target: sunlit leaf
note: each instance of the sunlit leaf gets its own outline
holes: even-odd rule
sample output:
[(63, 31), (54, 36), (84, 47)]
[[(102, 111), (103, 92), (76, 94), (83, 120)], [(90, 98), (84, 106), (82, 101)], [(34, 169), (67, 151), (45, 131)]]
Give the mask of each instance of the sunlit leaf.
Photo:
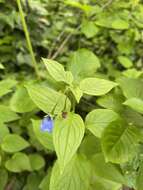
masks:
[(70, 59), (68, 67), (69, 69), (72, 73), (76, 80), (77, 79), (82, 78), (84, 77), (93, 75), (100, 66), (100, 62), (98, 58), (95, 54), (90, 51), (86, 49), (79, 49), (79, 50), (73, 53)]
[(127, 100), (124, 102), (124, 105), (126, 105), (133, 109), (134, 110), (142, 114), (143, 114), (143, 100), (142, 100), (138, 98), (131, 98)]
[(20, 136), (16, 134), (9, 134), (4, 137), (6, 138), (4, 138), (1, 146), (4, 151), (7, 152), (11, 153), (20, 151), (30, 146), (28, 142)]
[(63, 66), (59, 63), (53, 60), (48, 59), (44, 59), (44, 58), (42, 59), (50, 75), (57, 81), (66, 82), (64, 83), (71, 84), (73, 80), (73, 78), (72, 73), (68, 71), (65, 71)]
[(59, 164), (61, 168), (62, 171), (68, 163), (76, 152), (81, 142), (84, 135), (84, 131), (85, 129), (83, 121), (81, 117), (77, 114), (72, 113), (68, 113), (65, 119), (61, 115), (57, 117), (54, 123), (53, 140), (55, 148), (58, 158)]
[(95, 136), (100, 137), (101, 137), (102, 133), (107, 126), (113, 121), (114, 121), (119, 117), (117, 113), (111, 110), (105, 109), (96, 109), (92, 111), (86, 116), (85, 124), (86, 128), (90, 130)]
[(70, 110), (70, 102), (68, 98), (63, 94), (56, 91), (50, 88), (44, 86), (36, 85), (30, 85), (26, 87), (28, 88), (27, 89), (29, 94), (34, 103), (43, 111), (48, 114), (49, 113), (54, 112), (55, 114), (59, 113), (63, 111)]
[(107, 93), (113, 88), (118, 85), (117, 84), (117, 83), (103, 79), (95, 78), (85, 78), (85, 79), (81, 81), (80, 85), (80, 89), (84, 92), (83, 93), (90, 95), (99, 96), (103, 95)]
[(83, 157), (79, 155), (76, 155), (69, 163), (65, 168), (61, 175), (60, 170), (60, 166), (58, 162), (56, 162), (52, 171), (52, 174), (50, 184), (50, 190), (78, 190), (82, 189), (83, 190), (87, 190), (89, 187), (91, 175), (91, 168), (89, 162)]

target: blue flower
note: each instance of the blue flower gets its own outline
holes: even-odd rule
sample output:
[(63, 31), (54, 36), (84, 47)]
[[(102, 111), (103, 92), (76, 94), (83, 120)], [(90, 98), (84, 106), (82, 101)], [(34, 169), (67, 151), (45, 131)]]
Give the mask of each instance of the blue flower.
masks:
[(41, 130), (44, 131), (52, 132), (53, 126), (53, 120), (50, 116), (46, 116), (42, 121), (41, 126)]

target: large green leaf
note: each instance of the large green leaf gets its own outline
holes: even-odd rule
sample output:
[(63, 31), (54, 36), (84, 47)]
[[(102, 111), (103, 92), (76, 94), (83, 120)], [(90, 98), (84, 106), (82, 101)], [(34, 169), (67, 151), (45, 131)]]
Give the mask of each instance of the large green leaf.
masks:
[(107, 109), (96, 109), (92, 111), (86, 116), (85, 124), (86, 128), (88, 128), (95, 136), (100, 137), (101, 137), (103, 131), (111, 122), (116, 120), (119, 117), (117, 113), (111, 110)]
[(138, 98), (143, 99), (143, 81), (141, 79), (129, 78), (122, 77), (117, 80), (117, 81), (120, 85), (121, 88), (123, 92), (125, 97), (128, 98), (134, 98), (134, 97)]
[(99, 153), (93, 156), (91, 160), (92, 168), (93, 169), (95, 174), (99, 177), (104, 178), (104, 179), (112, 181), (117, 183), (124, 184), (126, 183), (125, 177), (124, 177), (120, 168), (113, 164), (108, 162), (105, 162), (105, 160), (103, 154)]
[(8, 122), (13, 121), (19, 119), (19, 116), (11, 110), (8, 106), (0, 105), (0, 121), (3, 122)]
[(127, 100), (124, 102), (124, 105), (126, 105), (133, 109), (134, 110), (142, 114), (143, 114), (143, 100), (142, 100), (138, 98), (131, 98)]
[(73, 53), (73, 55), (71, 57), (69, 65), (69, 69), (72, 73), (73, 75), (76, 79), (78, 78), (82, 78), (86, 76), (90, 76), (95, 73), (98, 68), (100, 67), (100, 63), (98, 58), (95, 54), (90, 51), (86, 49), (81, 49)]
[(12, 172), (17, 172), (15, 173), (19, 172), (26, 171), (31, 171), (31, 167), (29, 159), (27, 155), (23, 153), (19, 152), (17, 153), (15, 153), (12, 157), (12, 158), (6, 161), (5, 166), (8, 170)]
[(32, 120), (33, 127), (33, 131), (34, 131), (36, 137), (41, 144), (47, 149), (54, 150), (53, 142), (52, 137), (52, 133), (44, 132), (41, 130), (40, 125), (41, 127), (41, 122), (43, 121), (39, 120)]
[(57, 81), (66, 82), (64, 83), (71, 84), (73, 80), (73, 78), (72, 73), (68, 71), (65, 71), (63, 66), (56, 61), (48, 59), (44, 59), (44, 58), (42, 59), (50, 75)]
[(58, 158), (61, 169), (62, 171), (68, 163), (76, 152), (81, 142), (84, 135), (84, 131), (85, 129), (83, 121), (81, 117), (77, 114), (72, 113), (68, 113), (65, 119), (61, 115), (57, 117), (54, 123), (53, 140), (55, 148)]
[(89, 187), (91, 175), (91, 168), (89, 162), (83, 157), (79, 155), (75, 155), (69, 163), (65, 168), (61, 175), (60, 170), (60, 166), (58, 162), (56, 162), (52, 171), (52, 174), (50, 184), (50, 190), (87, 190)]
[(129, 125), (125, 122), (119, 120), (112, 122), (104, 131), (101, 139), (102, 147), (103, 151), (106, 161), (110, 161), (116, 163), (121, 163), (126, 162), (135, 155), (137, 144), (141, 138), (141, 134), (139, 129), (132, 125)]
[(9, 134), (4, 137), (6, 138), (4, 138), (1, 146), (4, 151), (7, 152), (11, 153), (20, 151), (28, 147), (29, 147), (29, 143), (24, 139), (20, 136), (16, 134)]
[(11, 100), (10, 105), (11, 109), (16, 112), (20, 113), (29, 112), (33, 110), (36, 106), (35, 105), (29, 96), (27, 90), (23, 87), (18, 88), (17, 90), (14, 94)]
[(17, 82), (16, 81), (11, 79), (12, 80), (8, 79), (7, 79), (0, 81), (0, 97), (10, 92), (11, 92), (11, 88), (15, 86)]
[(46, 113), (50, 113), (54, 111), (55, 114), (62, 112), (64, 109), (68, 111), (69, 109), (70, 111), (70, 102), (69, 100), (64, 94), (57, 92), (54, 90), (50, 88), (44, 86), (36, 85), (30, 85), (26, 87), (30, 96), (33, 101), (40, 109)]
[(100, 96), (105, 94), (109, 92), (110, 90), (116, 86), (117, 86), (117, 83), (103, 79), (95, 78), (86, 78), (82, 80), (80, 84), (80, 88), (83, 92), (84, 93), (90, 95)]

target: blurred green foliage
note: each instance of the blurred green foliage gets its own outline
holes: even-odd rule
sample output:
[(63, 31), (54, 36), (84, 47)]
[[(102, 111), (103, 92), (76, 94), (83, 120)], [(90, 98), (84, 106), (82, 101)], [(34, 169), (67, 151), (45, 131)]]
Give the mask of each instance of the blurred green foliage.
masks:
[[(124, 185), (137, 190), (142, 190), (143, 184), (143, 173), (142, 169), (143, 155), (142, 137), (143, 117), (143, 78), (143, 2), (138, 0), (21, 0), (38, 68), (41, 80), (37, 79), (32, 63), (31, 56), (28, 49), (24, 33), (18, 8), (15, 0), (0, 0), (0, 113), (0, 190), (104, 190), (118, 190)], [(55, 105), (54, 114), (58, 114), (64, 109), (68, 112), (71, 108), (85, 120), (85, 125), (86, 129), (84, 139), (82, 134), (79, 138), (75, 135), (71, 142), (76, 142), (73, 146), (73, 152), (66, 155), (65, 163), (69, 161), (69, 164), (64, 166), (63, 173), (61, 174), (55, 152), (61, 156), (62, 149), (61, 142), (66, 148), (66, 143), (64, 138), (56, 141), (56, 132), (58, 135), (58, 129), (54, 134), (44, 133), (40, 130), (41, 119), (47, 114), (52, 112)], [(76, 129), (76, 123), (83, 123), (77, 115), (70, 115), (73, 120), (72, 127)], [(64, 123), (59, 117), (56, 126), (62, 123), (68, 125), (68, 121)], [(54, 58), (57, 62), (50, 60)], [(75, 134), (72, 130), (70, 134)], [(81, 133), (76, 130), (76, 134)], [(79, 153), (74, 155), (75, 151)]]

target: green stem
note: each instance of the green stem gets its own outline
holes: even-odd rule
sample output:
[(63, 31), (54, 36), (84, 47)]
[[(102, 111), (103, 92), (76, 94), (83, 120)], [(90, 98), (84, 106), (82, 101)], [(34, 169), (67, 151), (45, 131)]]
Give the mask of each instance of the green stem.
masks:
[(20, 14), (22, 24), (26, 39), (28, 48), (31, 56), (33, 65), (36, 73), (37, 77), (40, 78), (38, 71), (37, 63), (35, 58), (31, 42), (30, 37), (27, 26), (25, 19), (24, 14), (21, 3), (21, 0), (16, 0), (17, 2), (18, 7)]

